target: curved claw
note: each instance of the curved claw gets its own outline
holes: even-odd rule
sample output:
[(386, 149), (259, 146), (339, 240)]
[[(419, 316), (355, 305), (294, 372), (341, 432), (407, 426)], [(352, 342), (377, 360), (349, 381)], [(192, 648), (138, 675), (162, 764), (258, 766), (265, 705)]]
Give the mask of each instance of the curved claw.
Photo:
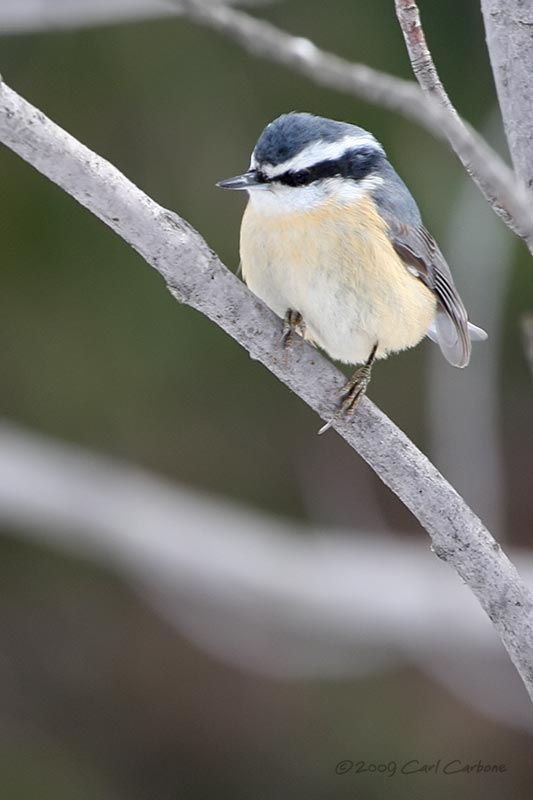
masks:
[(341, 394), (341, 402), (340, 407), (332, 419), (319, 429), (318, 435), (321, 435), (331, 428), (337, 420), (343, 417), (348, 417), (352, 415), (366, 392), (371, 379), (371, 372), (378, 346), (377, 342), (372, 349), (369, 357), (363, 366), (356, 370), (353, 376), (345, 385)]
[(321, 435), (331, 428), (335, 422), (337, 417), (333, 417), (330, 421), (326, 423), (318, 430), (317, 435)]

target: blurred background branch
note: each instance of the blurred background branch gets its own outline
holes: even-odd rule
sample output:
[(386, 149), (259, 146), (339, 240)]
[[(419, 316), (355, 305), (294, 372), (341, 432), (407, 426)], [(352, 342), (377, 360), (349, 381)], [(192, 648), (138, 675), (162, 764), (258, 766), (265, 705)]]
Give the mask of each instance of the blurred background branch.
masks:
[[(509, 677), (493, 627), (458, 579), (415, 540), (397, 539), (376, 531), (318, 529), (277, 519), (177, 485), (143, 470), (46, 438), (3, 421), (0, 425), (0, 523), (20, 536), (95, 560), (117, 571), (182, 634), (213, 656), (233, 666), (273, 678), (335, 678), (364, 675), (395, 668), (407, 662), (440, 674), (437, 665), (470, 664), (460, 682), (472, 692), (480, 676), (470, 667), (473, 663)], [(506, 723), (533, 726), (530, 715), (523, 710), (523, 690), (515, 683), (515, 690), (507, 699)], [(533, 587), (533, 557), (524, 550), (512, 553), (527, 583)], [(476, 702), (485, 713), (501, 715), (500, 705), (478, 690)]]
[[(427, 653), (435, 648), (479, 650), (494, 654), (499, 648), (490, 624), (454, 575), (416, 541), (398, 541), (380, 532), (316, 530), (272, 518), (176, 485), (147, 472), (26, 431), (5, 422), (0, 425), (0, 521), (20, 533), (112, 565), (152, 591), (176, 593), (176, 619), (182, 610), (190, 625), (193, 611), (210, 616), (213, 639), (219, 641), (223, 657), (241, 663), (254, 660), (256, 669), (322, 676), (357, 668), (359, 646), (387, 650), (391, 658)], [(263, 647), (254, 659), (254, 641), (248, 638), (254, 626), (286, 633), (285, 649), (293, 647), (293, 658), (275, 647), (265, 661)], [(533, 585), (533, 561), (522, 553), (519, 559), (526, 579)], [(218, 617), (236, 617), (221, 636), (215, 623)], [(317, 647), (317, 653), (305, 654), (303, 644), (308, 640)], [(342, 658), (346, 645), (355, 648)]]
[(252, 54), (278, 62), (303, 74), (318, 84), (349, 93), (368, 102), (379, 104), (420, 124), (438, 138), (447, 140), (492, 208), (516, 234), (522, 237), (533, 253), (533, 222), (531, 212), (531, 199), (512, 171), (473, 128), (459, 118), (450, 108), (431, 95), (423, 95), (415, 84), (373, 69), (365, 65), (350, 62), (318, 48), (310, 40), (290, 35), (272, 25), (232, 8), (207, 3), (203, 0), (181, 0), (180, 5), (185, 14), (196, 22), (213, 28), (234, 40)]
[[(85, 27), (123, 23), (176, 16), (181, 13), (180, 0), (174, 0), (174, 4), (166, 0), (3, 0), (0, 4), (0, 34), (17, 34), (58, 29), (63, 30), (77, 29)], [(279, 0), (207, 0), (207, 2), (232, 4), (251, 7), (267, 5)]]

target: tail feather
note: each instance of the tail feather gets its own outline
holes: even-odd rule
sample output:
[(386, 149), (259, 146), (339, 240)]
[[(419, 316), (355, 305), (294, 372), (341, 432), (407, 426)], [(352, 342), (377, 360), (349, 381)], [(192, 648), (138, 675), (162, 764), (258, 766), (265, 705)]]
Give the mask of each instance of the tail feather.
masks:
[(433, 341), (438, 344), (447, 361), (454, 366), (460, 367), (464, 367), (468, 364), (470, 356), (470, 341), (482, 341), (488, 338), (487, 333), (481, 328), (469, 322), (468, 323), (468, 339), (465, 341), (459, 334), (457, 329), (450, 318), (445, 314), (437, 312), (436, 319), (427, 332), (427, 336)]
[(481, 328), (469, 322), (468, 325), (469, 334), (472, 341), (482, 341), (487, 340), (488, 336), (487, 332)]

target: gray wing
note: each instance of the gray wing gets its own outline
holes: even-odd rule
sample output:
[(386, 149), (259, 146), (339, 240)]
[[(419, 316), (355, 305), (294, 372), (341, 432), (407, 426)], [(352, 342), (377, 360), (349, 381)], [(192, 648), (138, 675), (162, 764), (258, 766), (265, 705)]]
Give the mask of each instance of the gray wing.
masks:
[(409, 271), (418, 278), (435, 294), (437, 301), (437, 312), (434, 327), (427, 334), (438, 343), (445, 358), (454, 366), (463, 367), (469, 363), (471, 348), (471, 339), (487, 338), (485, 332), (469, 323), (466, 310), (454, 284), (450, 270), (436, 242), (423, 225), (418, 207), (404, 183), (387, 160), (382, 167), (381, 174), (385, 179), (383, 185), (375, 191), (374, 198), (381, 215), (386, 222), (391, 243)]
[(435, 241), (421, 223), (415, 226), (400, 223), (391, 216), (387, 221), (389, 225), (389, 234), (393, 247), (405, 264), (407, 269), (422, 281), (427, 287), (433, 291), (437, 299), (437, 310), (434, 334), (443, 354), (450, 364), (457, 367), (465, 367), (470, 360), (471, 348), (471, 337), (467, 312), (454, 284), (450, 270)]

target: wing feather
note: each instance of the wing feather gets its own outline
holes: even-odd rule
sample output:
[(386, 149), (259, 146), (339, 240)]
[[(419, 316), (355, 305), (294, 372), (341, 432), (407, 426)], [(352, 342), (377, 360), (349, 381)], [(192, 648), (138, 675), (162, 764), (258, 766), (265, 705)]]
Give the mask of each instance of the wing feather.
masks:
[(409, 271), (414, 274), (429, 288), (435, 293), (438, 302), (435, 326), (431, 333), (438, 343), (446, 359), (454, 366), (465, 367), (469, 362), (471, 351), (471, 341), (467, 311), (454, 284), (450, 270), (438, 246), (433, 238), (421, 223), (408, 225), (400, 222), (390, 212), (385, 215), (388, 226), (391, 243)]

